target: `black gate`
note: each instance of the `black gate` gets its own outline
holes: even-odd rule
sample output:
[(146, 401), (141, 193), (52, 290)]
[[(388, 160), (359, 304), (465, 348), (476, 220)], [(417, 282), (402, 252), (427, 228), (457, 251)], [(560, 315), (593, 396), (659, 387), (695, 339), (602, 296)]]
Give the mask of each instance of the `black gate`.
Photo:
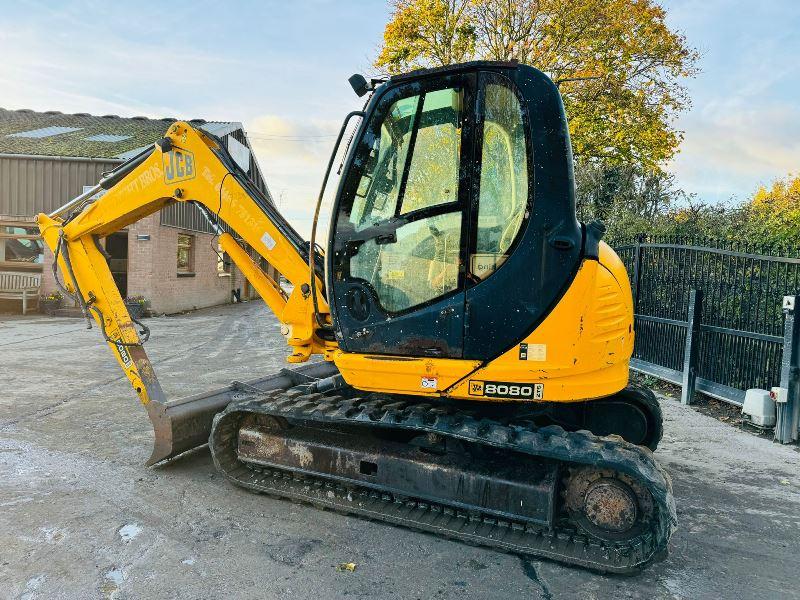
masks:
[[(696, 343), (696, 390), (740, 406), (747, 388), (769, 389), (780, 384), (784, 337), (783, 296), (800, 293), (800, 258), (796, 248), (793, 252), (711, 240), (641, 237), (633, 240), (620, 240), (613, 246), (627, 267), (634, 294), (636, 340), (632, 368), (675, 383), (683, 383), (686, 365), (687, 332), (693, 333), (692, 345)], [(690, 298), (695, 300), (694, 321), (690, 317)]]

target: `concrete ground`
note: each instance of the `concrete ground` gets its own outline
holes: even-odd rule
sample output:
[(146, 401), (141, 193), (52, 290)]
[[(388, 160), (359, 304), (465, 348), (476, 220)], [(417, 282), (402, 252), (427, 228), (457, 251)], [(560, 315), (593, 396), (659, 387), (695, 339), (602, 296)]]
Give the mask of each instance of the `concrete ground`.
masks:
[[(780, 447), (662, 397), (666, 434), (656, 455), (672, 475), (680, 522), (667, 559), (635, 577), (606, 577), (544, 561), (529, 560), (249, 493), (230, 485), (216, 474), (206, 448), (162, 468), (142, 467), (151, 450), (150, 423), (96, 329), (88, 332), (80, 320), (0, 317), (0, 558), (0, 598), (401, 598), (778, 598), (800, 598), (800, 454), (796, 447)], [(257, 302), (148, 321), (154, 333), (147, 347), (167, 394), (175, 397), (224, 385), (233, 379), (246, 379), (281, 368), (285, 351), (277, 322)], [(356, 562), (355, 572), (337, 570), (338, 564)]]

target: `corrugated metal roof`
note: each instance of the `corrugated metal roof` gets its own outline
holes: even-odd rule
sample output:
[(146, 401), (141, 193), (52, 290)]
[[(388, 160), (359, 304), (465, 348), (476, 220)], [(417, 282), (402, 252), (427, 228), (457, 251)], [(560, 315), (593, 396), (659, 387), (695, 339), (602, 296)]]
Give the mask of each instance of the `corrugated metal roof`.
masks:
[(115, 161), (44, 160), (36, 158), (14, 157), (0, 154), (0, 214), (15, 217), (31, 218), (39, 212), (51, 212), (82, 192), (84, 186), (96, 184), (103, 174), (119, 164)]
[(243, 124), (235, 122), (226, 123), (222, 122), (212, 122), (203, 124), (201, 128), (218, 137), (222, 137), (229, 134), (237, 129), (241, 129)]
[[(83, 113), (68, 115), (57, 111), (37, 112), (25, 109), (19, 110), (8, 110), (0, 108), (0, 154), (10, 154), (117, 159), (136, 154), (141, 149), (153, 143), (164, 135), (175, 118), (153, 119), (142, 117), (125, 118), (113, 115), (94, 116)], [(221, 137), (241, 128), (241, 124), (234, 122), (209, 122), (195, 118), (191, 123)], [(34, 136), (29, 135), (38, 131), (51, 133)]]

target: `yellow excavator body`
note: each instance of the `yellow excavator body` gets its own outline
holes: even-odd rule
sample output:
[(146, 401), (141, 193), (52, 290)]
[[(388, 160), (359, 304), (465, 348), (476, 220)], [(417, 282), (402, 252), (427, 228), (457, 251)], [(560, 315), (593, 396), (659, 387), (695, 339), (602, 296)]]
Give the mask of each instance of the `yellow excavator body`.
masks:
[[(470, 63), (372, 81), (354, 75), (350, 82), (359, 95), (371, 93), (364, 110), (350, 113), (342, 126), (323, 181), (310, 241), (303, 239), (235, 163), (219, 139), (184, 122), (172, 123), (162, 139), (107, 175), (93, 188), (52, 213), (36, 217), (43, 239), (53, 252), (56, 280), (99, 330), (148, 412), (155, 431), (152, 465), (208, 442), (217, 467), (237, 485), (508, 550), (547, 557), (607, 572), (633, 572), (661, 554), (675, 526), (670, 480), (650, 456), (662, 436), (661, 412), (651, 391), (628, 385), (628, 366), (634, 343), (632, 294), (624, 264), (601, 238), (604, 228), (600, 223), (580, 224), (575, 217), (573, 166), (566, 119), (557, 89), (543, 73), (516, 63)], [(144, 348), (150, 330), (129, 315), (109, 268), (103, 238), (173, 203), (192, 203), (208, 221), (224, 250), (277, 318), (289, 348), (288, 362), (308, 365), (179, 400), (167, 401)], [(352, 117), (361, 120), (345, 153), (326, 250), (316, 247), (318, 210), (337, 151)], [(266, 275), (252, 255), (253, 251), (281, 273), (279, 280)], [(560, 547), (544, 539), (570, 539)]]
[[(609, 396), (628, 384), (628, 364), (633, 348), (633, 311), (627, 272), (616, 254), (601, 241), (599, 259), (583, 261), (572, 283), (540, 325), (503, 354), (486, 363), (474, 360), (427, 357), (399, 357), (341, 351), (335, 341), (324, 341), (316, 337), (313, 301), (300, 290), (310, 279), (307, 264), (299, 259), (270, 219), (265, 216), (241, 186), (231, 180), (223, 187), (227, 171), (212, 152), (217, 143), (208, 135), (181, 121), (172, 125), (165, 137), (173, 144), (168, 152), (155, 152), (137, 168), (138, 175), (107, 192), (104, 200), (89, 204), (79, 219), (68, 223), (41, 213), (37, 218), (45, 242), (55, 253), (61, 240), (59, 263), (64, 268), (65, 254), (82, 289), (93, 298), (89, 311), (112, 340), (108, 342), (144, 405), (149, 399), (145, 381), (152, 381), (150, 362), (143, 356), (134, 364), (138, 338), (96, 239), (102, 238), (172, 203), (191, 200), (202, 204), (221, 220), (234, 226), (237, 234), (254, 247), (272, 245), (266, 257), (293, 284), (296, 291), (287, 295), (276, 281), (270, 279), (229, 232), (219, 232), (219, 243), (284, 326), (292, 362), (304, 362), (315, 353), (335, 362), (346, 382), (360, 390), (475, 400), (517, 400), (519, 396), (486, 391), (485, 382), (505, 382), (522, 389), (538, 385), (540, 390), (521, 396), (537, 400), (571, 402)], [(170, 178), (165, 164), (187, 161), (184, 174)], [(325, 319), (330, 320), (327, 300), (319, 293), (318, 306)], [(530, 349), (525, 361), (519, 359), (520, 343)], [(74, 283), (67, 280), (66, 287), (74, 294)]]

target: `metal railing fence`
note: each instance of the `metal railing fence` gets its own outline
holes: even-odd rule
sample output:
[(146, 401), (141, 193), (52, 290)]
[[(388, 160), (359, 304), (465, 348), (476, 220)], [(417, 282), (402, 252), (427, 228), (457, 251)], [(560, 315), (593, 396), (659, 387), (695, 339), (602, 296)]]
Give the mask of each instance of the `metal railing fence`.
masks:
[(634, 239), (619, 240), (611, 243), (627, 268), (634, 296), (636, 340), (632, 367), (636, 369), (676, 383), (681, 383), (686, 364), (687, 332), (690, 326), (689, 312), (692, 289), (700, 293), (697, 336), (692, 342), (697, 344), (697, 390), (735, 404), (741, 404), (748, 388), (769, 388), (779, 384), (784, 346), (784, 314), (781, 303), (786, 294), (800, 294), (800, 255), (797, 249), (770, 248), (708, 239), (640, 236)]

